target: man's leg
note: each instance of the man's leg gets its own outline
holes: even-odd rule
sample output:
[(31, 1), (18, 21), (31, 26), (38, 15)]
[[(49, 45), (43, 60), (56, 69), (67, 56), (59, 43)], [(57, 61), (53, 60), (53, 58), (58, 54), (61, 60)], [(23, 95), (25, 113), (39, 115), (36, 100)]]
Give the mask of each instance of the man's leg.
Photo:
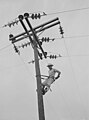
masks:
[(45, 85), (42, 84), (42, 93), (44, 96), (45, 93), (45, 89), (44, 91)]
[(45, 79), (45, 80), (42, 84), (42, 93), (44, 96), (45, 92), (45, 88), (47, 85), (47, 80), (49, 79)]
[(50, 85), (47, 84), (45, 88), (44, 89), (45, 93), (48, 92), (49, 88), (50, 90)]

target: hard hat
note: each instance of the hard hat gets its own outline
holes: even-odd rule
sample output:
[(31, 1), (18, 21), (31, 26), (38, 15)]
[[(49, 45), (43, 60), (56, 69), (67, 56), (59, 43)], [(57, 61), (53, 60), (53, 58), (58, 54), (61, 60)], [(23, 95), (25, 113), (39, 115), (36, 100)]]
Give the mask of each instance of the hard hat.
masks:
[(50, 63), (47, 65), (47, 67), (52, 66), (54, 65)]

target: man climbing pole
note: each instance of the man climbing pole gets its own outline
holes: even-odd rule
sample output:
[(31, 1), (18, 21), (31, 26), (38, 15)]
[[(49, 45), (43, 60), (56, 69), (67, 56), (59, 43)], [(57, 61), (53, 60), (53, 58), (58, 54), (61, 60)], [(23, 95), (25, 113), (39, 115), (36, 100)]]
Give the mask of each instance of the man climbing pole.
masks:
[[(53, 65), (54, 64), (48, 64), (47, 66), (49, 70), (48, 73), (49, 74), (47, 78), (46, 78), (44, 82), (42, 82), (42, 93), (43, 95), (50, 89), (51, 85), (54, 81), (60, 77), (61, 72), (60, 71), (53, 68), (52, 69)], [(55, 76), (57, 72), (57, 76), (55, 78)]]

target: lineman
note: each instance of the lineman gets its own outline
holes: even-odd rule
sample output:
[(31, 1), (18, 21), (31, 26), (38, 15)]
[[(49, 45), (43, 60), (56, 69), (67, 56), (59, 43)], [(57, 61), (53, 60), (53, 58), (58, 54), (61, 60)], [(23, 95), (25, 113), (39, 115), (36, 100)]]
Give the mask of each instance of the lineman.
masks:
[[(61, 72), (51, 67), (53, 67), (53, 64), (48, 64), (47, 66), (49, 70), (48, 73), (49, 75), (42, 84), (42, 93), (43, 95), (49, 90), (51, 85), (54, 81), (60, 77)], [(57, 73), (57, 76), (55, 78), (55, 74)]]

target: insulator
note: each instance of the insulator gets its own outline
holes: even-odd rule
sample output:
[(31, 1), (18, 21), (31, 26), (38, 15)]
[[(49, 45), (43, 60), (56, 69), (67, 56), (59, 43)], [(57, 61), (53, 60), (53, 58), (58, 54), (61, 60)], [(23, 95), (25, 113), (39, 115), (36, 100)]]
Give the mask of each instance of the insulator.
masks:
[(16, 19), (15, 23), (18, 25), (18, 21)]
[(13, 23), (12, 21), (11, 26), (13, 25), (14, 27), (14, 21)]
[(39, 53), (40, 58), (42, 59), (42, 53)]
[(49, 38), (50, 37), (46, 38), (46, 41), (49, 42)]
[(49, 55), (50, 59), (56, 59), (58, 57), (55, 55), (50, 55), (50, 57)]
[(54, 39), (53, 37), (52, 41), (56, 40)]
[(44, 37), (42, 37), (42, 42), (44, 42)]
[(38, 13), (38, 17), (40, 20), (41, 17), (40, 13)]
[(11, 27), (11, 23), (8, 23), (8, 26)]
[(51, 39), (48, 37), (42, 37), (41, 41), (42, 39), (42, 42), (49, 42), (50, 40), (54, 41), (56, 39)]
[(21, 48), (23, 46), (18, 46), (18, 48)]
[(34, 14), (33, 15), (32, 13), (31, 18), (34, 19)]
[(52, 55), (52, 58), (54, 58), (54, 55)]
[(40, 45), (42, 45), (42, 42), (40, 40)]
[(46, 57), (47, 56), (47, 52), (45, 52)]
[(15, 52), (19, 54), (20, 56), (20, 52), (14, 44), (14, 46)]
[(45, 43), (47, 40), (46, 36), (44, 39)]
[(33, 63), (36, 61), (32, 60), (32, 64)]
[(30, 42), (28, 42), (28, 45), (30, 45)]
[(25, 45), (23, 44), (21, 46), (23, 49)]
[(49, 56), (51, 60), (52, 56), (52, 55)]
[(55, 54), (54, 58), (56, 59), (57, 57)]
[(60, 25), (59, 30), (60, 28), (60, 34), (64, 34), (62, 27)]
[(36, 20), (38, 16), (37, 15), (36, 13), (34, 16)]
[(25, 45), (27, 48), (28, 43), (26, 43)]

